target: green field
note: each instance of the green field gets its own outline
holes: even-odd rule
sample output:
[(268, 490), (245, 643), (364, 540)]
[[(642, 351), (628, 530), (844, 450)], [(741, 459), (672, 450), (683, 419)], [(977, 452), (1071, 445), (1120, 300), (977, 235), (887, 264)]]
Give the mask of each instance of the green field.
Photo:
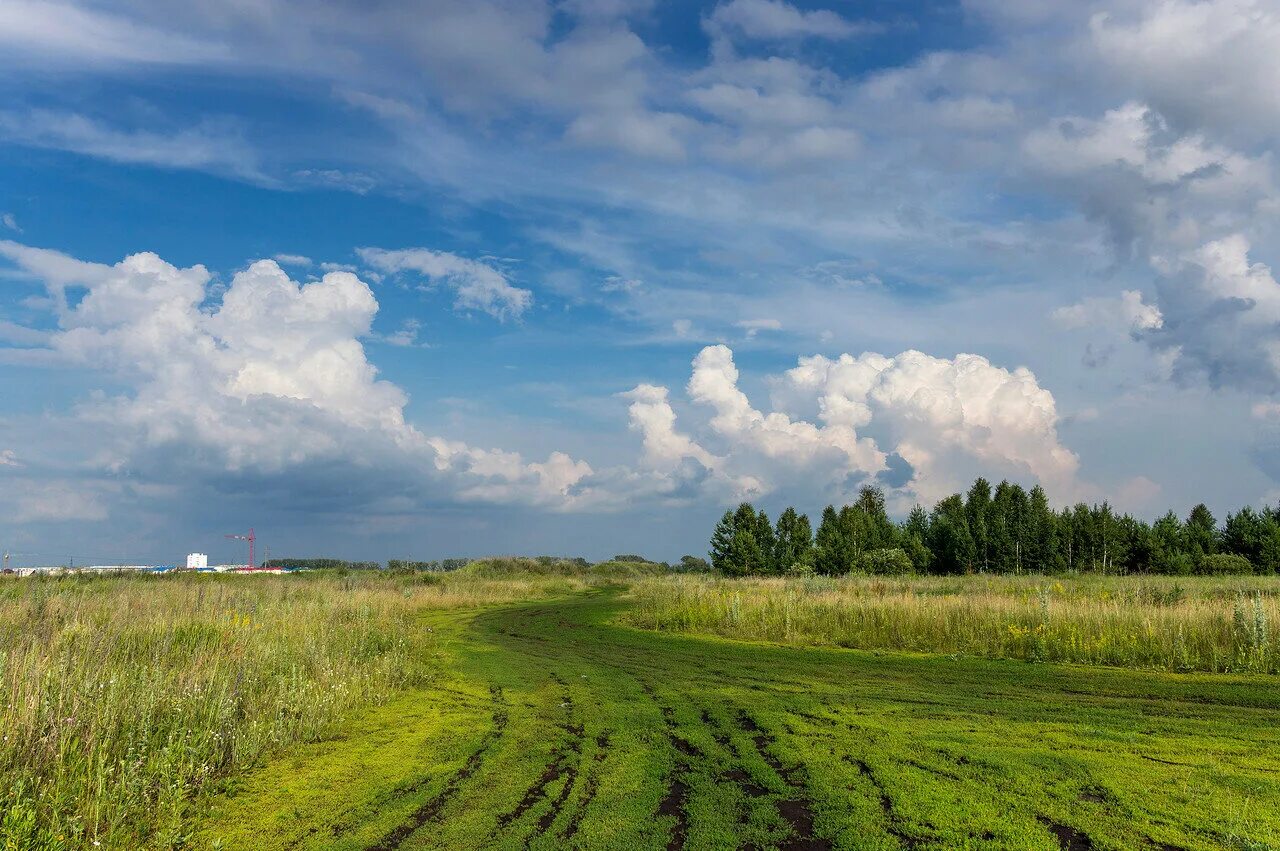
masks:
[(338, 741), (307, 746), (253, 773), (209, 810), (195, 846), (233, 848), (930, 848), (1268, 848), (1280, 843), (1280, 692), (1274, 679), (1172, 674), (820, 649), (794, 649), (642, 632), (609, 624), (622, 604), (616, 591), (439, 619), (452, 677), (429, 690), (409, 693), (357, 721)]
[[(452, 588), (387, 578), (349, 591), (386, 610), (371, 620), (414, 640), (390, 654), (419, 673), (389, 691), (381, 704), (346, 709), (343, 723), (286, 741), (188, 791), (177, 831), (151, 834), (137, 846), (239, 849), (533, 848), (669, 849), (770, 848), (1266, 849), (1280, 847), (1280, 682), (1271, 674), (1182, 673), (834, 647), (794, 646), (636, 628), (626, 622), (638, 611), (631, 584), (542, 579), (505, 594), (503, 579)], [(284, 577), (242, 594), (333, 594), (335, 585), (296, 586)], [(105, 847), (130, 847), (120, 834), (103, 833)]]

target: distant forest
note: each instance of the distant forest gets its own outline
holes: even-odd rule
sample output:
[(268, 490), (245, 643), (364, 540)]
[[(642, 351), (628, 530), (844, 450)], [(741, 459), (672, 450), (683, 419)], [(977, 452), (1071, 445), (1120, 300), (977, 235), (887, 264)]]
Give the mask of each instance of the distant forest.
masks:
[(748, 502), (725, 514), (715, 528), (710, 544), (711, 566), (727, 575), (842, 574), (853, 572), (872, 574), (1001, 572), (1008, 573), (1087, 571), (1106, 573), (1219, 574), (1280, 573), (1280, 506), (1259, 511), (1247, 507), (1227, 516), (1221, 527), (1205, 504), (1196, 505), (1184, 521), (1171, 511), (1151, 524), (1114, 510), (1106, 503), (1052, 510), (1040, 485), (1029, 491), (1007, 481), (995, 486), (979, 477), (965, 495), (955, 494), (937, 503), (930, 512), (918, 504), (903, 523), (895, 523), (887, 516), (883, 491), (873, 486), (863, 487), (854, 505), (825, 508), (815, 535), (808, 517), (788, 507), (775, 523)]

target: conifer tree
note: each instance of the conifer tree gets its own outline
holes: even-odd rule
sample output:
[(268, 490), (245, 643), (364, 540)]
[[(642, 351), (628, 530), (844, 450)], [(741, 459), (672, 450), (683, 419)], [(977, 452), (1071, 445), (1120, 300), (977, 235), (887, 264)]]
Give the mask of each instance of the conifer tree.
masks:
[(767, 574), (780, 574), (783, 570), (775, 563), (776, 543), (774, 529), (766, 513), (762, 509), (756, 516), (754, 536), (760, 553), (758, 564), (753, 572)]
[(735, 514), (727, 509), (713, 531), (710, 543), (710, 561), (713, 569), (726, 573), (730, 572), (729, 567), (729, 560), (731, 556), (731, 546), (735, 529)]
[(732, 576), (745, 576), (760, 572), (762, 561), (762, 555), (753, 531), (749, 526), (737, 525), (730, 543), (727, 573)]
[(795, 564), (811, 564), (813, 559), (813, 550), (812, 532), (807, 516), (798, 514), (793, 507), (788, 507), (780, 516), (777, 524), (773, 564), (776, 572), (785, 573)]
[(847, 571), (848, 565), (843, 561), (845, 549), (844, 534), (835, 506), (829, 505), (824, 510), (815, 541), (815, 570), (820, 573), (831, 575), (837, 575)]

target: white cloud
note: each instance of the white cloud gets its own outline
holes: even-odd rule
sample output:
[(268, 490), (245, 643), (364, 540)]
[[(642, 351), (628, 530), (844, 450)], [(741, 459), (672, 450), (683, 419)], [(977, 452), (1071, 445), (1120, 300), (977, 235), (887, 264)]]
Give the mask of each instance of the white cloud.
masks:
[(675, 429), (676, 415), (668, 400), (668, 388), (643, 383), (620, 396), (631, 401), (629, 412), (631, 430), (639, 431), (643, 439), (644, 460), (649, 466), (664, 472), (669, 472), (677, 468), (684, 459), (691, 458), (711, 469), (717, 468), (720, 461), (700, 446), (687, 435), (681, 433)]
[(22, 467), (23, 465), (18, 459), (16, 453), (13, 449), (0, 450), (0, 467)]
[(1130, 15), (1118, 10), (1095, 13), (1090, 20), (1090, 37), (1100, 59), (1121, 78), (1139, 84), (1165, 113), (1175, 117), (1179, 124), (1214, 128), (1233, 135), (1244, 133), (1274, 137), (1280, 130), (1280, 94), (1274, 85), (1259, 85), (1259, 81), (1280, 79), (1280, 56), (1275, 47), (1280, 41), (1280, 12), (1269, 0), (1163, 0), (1132, 5)]
[(253, 182), (268, 184), (272, 182), (259, 169), (256, 152), (230, 127), (206, 120), (195, 126), (164, 132), (148, 129), (118, 129), (80, 114), (47, 110), (31, 110), (23, 113), (0, 112), (0, 138), (25, 145), (73, 152), (123, 163), (152, 165), (167, 168), (206, 170), (228, 174)]
[(31, 328), (4, 320), (0, 320), (0, 342), (8, 343), (19, 346), (42, 346), (47, 340), (48, 336), (47, 332)]
[(398, 347), (413, 347), (424, 346), (418, 339), (418, 334), (423, 324), (417, 319), (410, 318), (403, 321), (400, 328), (391, 334), (380, 336), (376, 335), (372, 338), (381, 342)]
[(783, 326), (780, 320), (772, 318), (742, 320), (734, 323), (734, 326), (745, 331), (746, 339), (750, 340), (755, 338), (760, 331), (776, 331), (781, 330)]
[(312, 265), (312, 259), (303, 255), (283, 253), (277, 253), (272, 257), (276, 262), (285, 266), (300, 266), (304, 267)]
[(807, 37), (836, 40), (876, 31), (877, 27), (849, 20), (829, 10), (802, 11), (793, 5), (779, 0), (731, 0), (716, 7), (706, 22), (707, 28), (714, 33), (732, 32), (752, 39), (771, 40)]
[(1057, 433), (1058, 417), (1054, 398), (1025, 367), (1008, 371), (975, 354), (961, 354), (948, 361), (910, 350), (892, 358), (876, 354), (842, 355), (834, 361), (821, 356), (800, 359), (800, 365), (786, 373), (786, 384), (792, 394), (816, 394), (823, 423), (858, 428), (874, 426), (889, 436), (883, 442), (913, 467), (917, 492), (931, 501), (960, 487), (970, 474), (1031, 476), (1062, 497), (1076, 491), (1077, 456), (1061, 444)]
[(356, 250), (363, 262), (385, 273), (415, 272), (424, 276), (431, 285), (444, 284), (455, 292), (455, 308), (462, 310), (479, 310), (501, 320), (520, 317), (532, 304), (533, 298), (531, 291), (513, 286), (504, 272), (491, 265), (446, 252), (422, 248), (391, 250), (376, 248), (361, 248)]
[(22, 234), (22, 230), (18, 224), (15, 216), (11, 213), (5, 213), (0, 216), (0, 222), (5, 228)]
[(1157, 483), (1146, 477), (1140, 475), (1125, 481), (1117, 489), (1115, 495), (1115, 503), (1122, 510), (1142, 514), (1149, 513), (1156, 505), (1156, 499), (1162, 494), (1162, 487)]
[(216, 43), (187, 38), (180, 34), (131, 21), (123, 17), (93, 10), (75, 3), (40, 0), (7, 0), (0, 8), (0, 44), (31, 61), (53, 64), (66, 63), (157, 63), (181, 65), (223, 62), (230, 58), (232, 51)]
[(604, 111), (581, 115), (572, 121), (566, 131), (566, 139), (583, 146), (617, 149), (636, 156), (658, 160), (681, 161), (685, 159), (686, 153), (683, 137), (696, 124), (687, 117), (673, 113), (629, 109), (614, 112)]
[(1214, 387), (1236, 386), (1274, 395), (1280, 375), (1280, 285), (1267, 265), (1250, 260), (1250, 242), (1240, 233), (1204, 244), (1171, 260), (1156, 259), (1163, 274), (1157, 279), (1158, 302), (1164, 318), (1162, 327), (1147, 335), (1150, 342), (1173, 357), (1172, 370), (1176, 378), (1203, 377)]
[(1110, 328), (1129, 333), (1159, 329), (1164, 322), (1158, 307), (1144, 302), (1142, 293), (1134, 290), (1125, 290), (1117, 297), (1089, 297), (1076, 304), (1055, 309), (1051, 317), (1063, 328), (1074, 330), (1099, 327)]
[[(231, 474), (329, 476), (334, 467), (349, 470), (349, 482), (373, 479), (423, 495), (444, 491), (452, 499), (516, 502), (560, 508), (590, 500), (569, 491), (591, 468), (556, 452), (543, 462), (526, 462), (517, 453), (483, 449), (423, 434), (404, 420), (405, 392), (379, 377), (358, 339), (368, 334), (378, 305), (370, 288), (351, 272), (331, 272), (308, 284), (293, 282), (274, 261), (262, 260), (235, 274), (216, 307), (204, 310), (212, 275), (202, 266), (179, 269), (150, 253), (132, 255), (113, 266), (83, 263), (55, 252), (0, 242), (0, 254), (45, 280), (56, 306), (59, 329), (48, 336), (44, 352), (58, 362), (107, 372), (130, 389), (120, 396), (85, 399), (76, 413), (94, 431), (101, 449), (94, 463), (105, 472), (187, 480)], [(101, 513), (55, 489), (23, 511), (32, 518), (50, 516), (59, 504), (89, 520)], [(74, 307), (67, 305), (61, 291), (71, 279), (87, 288)]]
[(904, 506), (912, 499), (934, 500), (961, 488), (972, 475), (1004, 475), (1040, 481), (1062, 499), (1080, 491), (1077, 457), (1058, 441), (1056, 402), (1027, 369), (1006, 371), (973, 354), (947, 360), (909, 351), (892, 358), (878, 355), (803, 358), (778, 381), (777, 396), (786, 408), (817, 404), (819, 423), (797, 419), (779, 410), (767, 413), (757, 410), (738, 386), (739, 373), (727, 346), (707, 346), (696, 356), (687, 390), (691, 401), (711, 411), (707, 440), (698, 440), (678, 429), (666, 388), (643, 384), (631, 391), (631, 427), (641, 433), (648, 467), (671, 472), (688, 458), (710, 471), (725, 493), (768, 493), (781, 490), (838, 499), (850, 496), (860, 484), (877, 479), (895, 490)]

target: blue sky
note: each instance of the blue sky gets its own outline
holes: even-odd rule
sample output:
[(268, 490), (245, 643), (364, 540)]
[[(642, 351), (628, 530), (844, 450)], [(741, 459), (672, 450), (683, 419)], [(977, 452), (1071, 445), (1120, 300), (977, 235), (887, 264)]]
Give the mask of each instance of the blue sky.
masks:
[(1280, 498), (1280, 353), (1274, 160), (1280, 105), (1268, 81), (1280, 74), (1280, 13), (1250, 0), (1000, 3), (791, 3), (767, 0), (667, 4), (643, 0), (381, 4), (272, 0), (186, 4), (9, 0), (0, 14), (0, 448), (0, 545), (34, 561), (176, 560), (192, 549), (230, 560), (239, 550), (221, 535), (253, 526), (275, 553), (424, 558), (498, 552), (645, 553), (666, 559), (701, 550), (714, 517), (740, 499), (816, 511), (878, 481), (897, 512), (964, 487), (975, 474), (1045, 484), (1054, 503), (1105, 500), (1146, 517), (1206, 500), (1217, 512)]

